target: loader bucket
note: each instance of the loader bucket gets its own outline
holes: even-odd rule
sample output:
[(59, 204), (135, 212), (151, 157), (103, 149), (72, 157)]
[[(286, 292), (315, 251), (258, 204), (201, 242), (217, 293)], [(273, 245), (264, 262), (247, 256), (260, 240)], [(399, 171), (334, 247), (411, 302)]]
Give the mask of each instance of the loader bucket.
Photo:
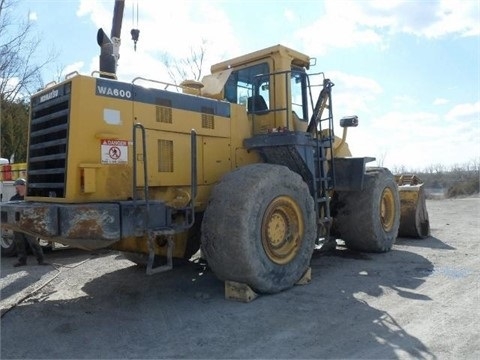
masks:
[(403, 237), (425, 238), (430, 235), (430, 227), (426, 203), (425, 193), (423, 187), (423, 183), (416, 175), (401, 175), (395, 177), (399, 188), (399, 193), (401, 209), (400, 226), (398, 236)]

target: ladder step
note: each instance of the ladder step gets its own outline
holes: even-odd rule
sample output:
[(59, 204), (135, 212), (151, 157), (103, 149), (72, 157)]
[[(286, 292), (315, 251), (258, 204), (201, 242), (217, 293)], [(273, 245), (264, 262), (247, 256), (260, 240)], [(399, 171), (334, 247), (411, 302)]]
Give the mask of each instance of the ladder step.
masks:
[(318, 221), (318, 223), (324, 224), (326, 223), (330, 223), (332, 220), (332, 218), (326, 217), (322, 217), (324, 218), (319, 218)]
[[(330, 203), (331, 199), (328, 194), (328, 191), (333, 190), (333, 174), (331, 170), (333, 167), (333, 159), (327, 158), (327, 154), (331, 152), (333, 144), (332, 130), (333, 124), (330, 122), (325, 128), (330, 130), (330, 135), (320, 139), (316, 147), (313, 147), (314, 165), (315, 167), (314, 180), (316, 188), (315, 200), (318, 213), (317, 225), (326, 228), (328, 232), (332, 222), (332, 218), (330, 214)], [(319, 120), (320, 128), (323, 121), (330, 121), (330, 118)]]

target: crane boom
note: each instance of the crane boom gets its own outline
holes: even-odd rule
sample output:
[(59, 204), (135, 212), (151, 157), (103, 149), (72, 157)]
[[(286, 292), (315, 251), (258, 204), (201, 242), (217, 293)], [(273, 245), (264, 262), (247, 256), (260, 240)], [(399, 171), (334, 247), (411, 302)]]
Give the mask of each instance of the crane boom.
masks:
[(115, 2), (113, 19), (112, 22), (111, 36), (111, 40), (113, 44), (113, 55), (115, 59), (115, 65), (117, 66), (118, 61), (119, 57), (119, 51), (121, 43), (121, 33), (122, 23), (124, 11), (125, 1), (123, 0), (116, 0)]
[(115, 2), (113, 18), (112, 24), (111, 37), (112, 39), (116, 38), (120, 39), (124, 10), (125, 2), (124, 0), (116, 0)]

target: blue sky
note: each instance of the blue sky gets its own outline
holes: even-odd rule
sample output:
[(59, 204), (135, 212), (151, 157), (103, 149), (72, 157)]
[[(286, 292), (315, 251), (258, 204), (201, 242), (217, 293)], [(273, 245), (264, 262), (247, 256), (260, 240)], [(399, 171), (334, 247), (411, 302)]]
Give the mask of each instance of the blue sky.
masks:
[[(311, 72), (323, 71), (335, 84), (333, 91), (334, 115), (337, 123), (343, 115), (357, 114), (360, 121), (359, 127), (350, 129), (348, 140), (354, 156), (377, 156), (377, 164), (395, 169), (420, 170), (476, 163), (478, 168), (480, 160), (480, 0), (371, 1), (311, 0), (284, 1), (146, 0), (126, 1), (118, 73), (120, 80), (130, 81), (137, 76), (170, 81), (160, 56), (164, 51), (175, 57), (184, 57), (206, 40), (206, 56), (204, 74), (208, 74), (210, 65), (223, 60), (280, 43), (317, 58), (317, 64)], [(42, 75), (45, 83), (74, 70), (85, 74), (98, 69), (99, 48), (96, 42), (96, 32), (100, 26), (109, 34), (111, 28), (114, 0), (19, 0), (16, 13), (21, 18), (29, 18), (42, 40), (42, 51), (36, 54), (40, 58), (51, 50), (59, 54)], [(129, 35), (132, 27), (140, 28), (140, 38), (135, 52)], [(138, 6), (138, 23), (132, 11)]]

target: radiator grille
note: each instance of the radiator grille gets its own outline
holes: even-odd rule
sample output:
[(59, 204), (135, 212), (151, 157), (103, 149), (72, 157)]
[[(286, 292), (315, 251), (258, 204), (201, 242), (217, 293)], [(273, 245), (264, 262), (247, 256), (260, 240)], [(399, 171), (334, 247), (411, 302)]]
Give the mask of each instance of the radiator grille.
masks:
[(170, 99), (166, 99), (162, 98), (158, 97), (160, 98), (156, 98), (156, 120), (157, 122), (168, 123), (172, 124), (172, 103)]
[(51, 99), (42, 101), (45, 97), (45, 95), (32, 98), (31, 105), (31, 111), (27, 176), (28, 174), (28, 186), (27, 195), (41, 197), (65, 197), (67, 158), (67, 147), (68, 131), (70, 108), (70, 93), (71, 83), (67, 83), (51, 90)]
[(158, 140), (158, 172), (173, 172), (173, 141), (167, 140)]
[(172, 109), (168, 107), (158, 106), (156, 106), (156, 120), (157, 122), (168, 123), (172, 124)]
[(207, 107), (202, 107), (201, 112), (202, 110), (202, 116), (201, 114), (202, 122), (202, 128), (213, 129), (214, 129), (214, 112), (213, 108)]

